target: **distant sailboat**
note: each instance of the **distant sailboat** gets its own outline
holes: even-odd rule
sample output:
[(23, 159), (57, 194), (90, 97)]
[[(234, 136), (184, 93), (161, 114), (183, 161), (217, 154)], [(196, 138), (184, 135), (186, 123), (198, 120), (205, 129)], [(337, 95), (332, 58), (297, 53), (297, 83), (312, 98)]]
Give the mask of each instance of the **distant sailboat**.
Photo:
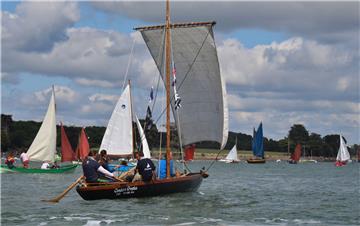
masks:
[(86, 157), (87, 157), (90, 151), (90, 147), (89, 145), (88, 138), (87, 136), (84, 128), (82, 128), (80, 133), (79, 138), (78, 145), (76, 149), (76, 155), (75, 153), (76, 159), (81, 161)]
[(248, 163), (265, 163), (266, 161), (264, 157), (264, 152), (263, 137), (263, 133), (262, 124), (261, 122), (257, 130), (257, 132), (254, 128), (253, 134), (252, 145), (253, 157), (247, 160)]
[(75, 154), (73, 150), (69, 141), (62, 123), (61, 124), (60, 126), (61, 130), (61, 162), (71, 162), (75, 160)]
[(241, 161), (238, 158), (236, 144), (235, 144), (228, 154), (225, 158), (225, 159), (218, 160), (220, 161), (228, 163), (238, 163)]
[(340, 134), (340, 144), (338, 152), (336, 159), (336, 161), (335, 165), (338, 166), (342, 166), (346, 165), (346, 164), (350, 159), (350, 155), (348, 151), (344, 140), (343, 139), (343, 138)]
[[(52, 163), (55, 161), (56, 149), (56, 117), (55, 96), (54, 87), (52, 93), (47, 111), (43, 121), (39, 130), (36, 136), (27, 152), (30, 161), (41, 162), (47, 162)], [(10, 172), (33, 173), (60, 173), (76, 169), (76, 165), (71, 165), (69, 166), (65, 166), (58, 168), (49, 169), (31, 168), (15, 167), (6, 171)], [(1, 165), (2, 169), (8, 167), (4, 165)]]
[(305, 158), (305, 145), (304, 147), (304, 151), (303, 158), (300, 158), (299, 162), (302, 163), (317, 163), (317, 160), (313, 159), (312, 158), (312, 154), (311, 152), (310, 158), (309, 160), (306, 156)]
[(299, 162), (301, 155), (301, 151), (302, 147), (301, 144), (297, 144), (294, 151), (291, 156), (289, 162), (291, 164), (297, 164)]

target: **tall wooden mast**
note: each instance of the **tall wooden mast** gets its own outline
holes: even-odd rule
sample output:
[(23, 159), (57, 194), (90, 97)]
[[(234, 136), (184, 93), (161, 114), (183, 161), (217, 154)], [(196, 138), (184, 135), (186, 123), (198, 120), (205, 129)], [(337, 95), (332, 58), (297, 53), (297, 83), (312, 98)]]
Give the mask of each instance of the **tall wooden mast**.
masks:
[(170, 4), (169, 0), (167, 0), (166, 3), (166, 25), (165, 40), (166, 38), (165, 45), (166, 57), (165, 61), (166, 69), (166, 177), (169, 178), (170, 176), (170, 151), (171, 153), (170, 144), (170, 136), (171, 138), (170, 129), (170, 66), (171, 62), (170, 57), (171, 57), (170, 46)]

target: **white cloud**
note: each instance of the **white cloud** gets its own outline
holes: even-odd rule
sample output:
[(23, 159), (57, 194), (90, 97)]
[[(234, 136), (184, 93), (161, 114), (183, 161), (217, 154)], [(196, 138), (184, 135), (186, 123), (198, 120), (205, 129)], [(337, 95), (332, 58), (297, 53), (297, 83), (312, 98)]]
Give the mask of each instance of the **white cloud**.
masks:
[(119, 98), (119, 96), (114, 95), (98, 94), (99, 93), (95, 94), (89, 97), (89, 100), (92, 102), (100, 102), (104, 101), (112, 103), (116, 103), (116, 102)]
[[(225, 78), (227, 83), (230, 87), (239, 86), (238, 91), (244, 93), (254, 91), (258, 93), (271, 92), (282, 93), (284, 98), (295, 98), (287, 95), (295, 94), (298, 99), (339, 99), (357, 98), (358, 85), (357, 66), (356, 61), (357, 57), (355, 53), (339, 48), (335, 46), (320, 44), (314, 41), (297, 38), (292, 38), (279, 43), (275, 42), (269, 45), (260, 45), (253, 48), (245, 48), (239, 41), (232, 39), (225, 40), (218, 46), (218, 51), (222, 74)], [(345, 88), (348, 92), (336, 92)]]
[[(54, 86), (55, 95), (56, 101), (60, 101), (65, 102), (72, 103), (76, 101), (78, 94), (70, 88), (63, 86)], [(41, 91), (39, 91), (34, 93), (34, 97), (35, 97), (37, 101), (42, 102), (47, 102), (52, 92), (52, 88), (49, 88)]]
[(121, 85), (118, 83), (114, 83), (103, 80), (91, 79), (82, 78), (79, 78), (75, 79), (75, 82), (80, 85), (87, 86), (94, 86), (106, 88), (112, 88)]

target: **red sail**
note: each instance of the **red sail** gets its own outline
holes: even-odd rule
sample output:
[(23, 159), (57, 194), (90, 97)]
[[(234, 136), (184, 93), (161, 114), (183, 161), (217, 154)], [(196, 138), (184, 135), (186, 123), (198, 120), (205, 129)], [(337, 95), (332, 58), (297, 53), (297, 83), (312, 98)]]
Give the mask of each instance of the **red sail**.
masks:
[(79, 142), (76, 151), (76, 155), (77, 159), (83, 160), (86, 156), (88, 156), (90, 149), (87, 136), (85, 132), (84, 128), (82, 128), (79, 139)]
[(61, 125), (61, 162), (73, 161), (75, 158), (73, 150), (66, 134), (64, 128), (62, 124)]
[(295, 148), (295, 150), (293, 154), (291, 155), (291, 159), (294, 161), (298, 162), (301, 156), (301, 148), (302, 150), (301, 144), (297, 144)]
[(194, 144), (192, 145), (187, 146), (184, 152), (185, 153), (184, 160), (186, 161), (190, 161), (194, 159), (195, 146)]

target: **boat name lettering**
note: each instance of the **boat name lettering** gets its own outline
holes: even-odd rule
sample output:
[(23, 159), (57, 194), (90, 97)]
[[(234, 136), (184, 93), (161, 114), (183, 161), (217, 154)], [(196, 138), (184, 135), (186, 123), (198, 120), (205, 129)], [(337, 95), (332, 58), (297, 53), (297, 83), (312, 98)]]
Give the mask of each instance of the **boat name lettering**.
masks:
[(138, 187), (134, 186), (133, 187), (127, 186), (129, 187), (119, 188), (115, 189), (114, 192), (116, 195), (129, 194), (133, 194), (137, 189), (138, 191)]

